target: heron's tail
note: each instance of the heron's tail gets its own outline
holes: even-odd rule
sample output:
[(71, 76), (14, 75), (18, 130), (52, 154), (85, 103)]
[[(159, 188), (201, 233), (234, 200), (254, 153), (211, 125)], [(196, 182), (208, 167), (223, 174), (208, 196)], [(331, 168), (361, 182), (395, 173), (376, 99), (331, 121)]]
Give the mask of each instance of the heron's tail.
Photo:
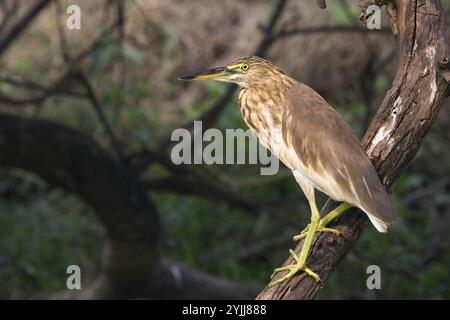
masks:
[(362, 208), (367, 215), (371, 222), (379, 232), (387, 232), (388, 227), (393, 224), (396, 220), (396, 215), (394, 206), (388, 194), (383, 190), (381, 192), (377, 192), (374, 196), (373, 201), (368, 205), (364, 208)]

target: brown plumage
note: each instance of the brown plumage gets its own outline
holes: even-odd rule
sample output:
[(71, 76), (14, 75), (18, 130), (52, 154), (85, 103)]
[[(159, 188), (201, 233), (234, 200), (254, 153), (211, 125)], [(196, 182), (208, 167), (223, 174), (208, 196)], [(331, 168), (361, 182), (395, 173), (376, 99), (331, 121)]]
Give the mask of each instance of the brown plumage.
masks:
[(377, 230), (384, 232), (395, 220), (395, 210), (368, 156), (350, 127), (336, 111), (317, 93), (311, 88), (289, 77), (270, 62), (257, 57), (237, 59), (232, 65), (246, 63), (254, 69), (259, 68), (242, 87), (238, 98), (242, 115), (245, 121), (262, 143), (285, 163), (293, 172), (300, 184), (307, 197), (314, 197), (310, 188), (316, 188), (337, 201), (342, 201), (359, 208), (366, 212)]
[[(305, 175), (309, 178), (316, 188), (325, 193), (335, 200), (344, 202), (360, 208), (367, 214), (378, 231), (386, 231), (387, 226), (395, 222), (395, 210), (389, 197), (380, 181), (376, 171), (365, 151), (347, 123), (342, 118), (326, 101), (311, 88), (298, 82), (287, 91), (282, 126), (283, 140), (289, 148), (293, 148), (306, 168)], [(317, 178), (317, 172), (321, 173), (322, 178)], [(294, 119), (302, 119), (301, 124)]]
[(287, 275), (273, 282), (275, 284), (289, 278), (299, 270), (303, 270), (319, 281), (319, 276), (305, 266), (314, 233), (319, 231), (339, 233), (336, 229), (325, 228), (326, 223), (346, 210), (347, 205), (340, 206), (321, 221), (315, 202), (314, 189), (318, 189), (334, 199), (359, 208), (365, 212), (378, 231), (385, 232), (388, 226), (395, 221), (395, 210), (389, 197), (380, 181), (376, 171), (365, 151), (347, 123), (343, 119), (319, 94), (309, 87), (287, 76), (271, 62), (258, 57), (246, 57), (234, 61), (227, 66), (211, 69), (182, 78), (184, 80), (198, 80), (211, 79), (238, 84), (241, 88), (238, 98), (241, 112), (246, 123), (253, 131), (263, 145), (270, 150), (290, 169), (307, 198), (311, 208), (312, 218), (309, 227), (297, 239), (306, 238), (300, 256), (292, 252), (297, 264), (276, 269), (275, 273), (282, 271), (290, 271)]

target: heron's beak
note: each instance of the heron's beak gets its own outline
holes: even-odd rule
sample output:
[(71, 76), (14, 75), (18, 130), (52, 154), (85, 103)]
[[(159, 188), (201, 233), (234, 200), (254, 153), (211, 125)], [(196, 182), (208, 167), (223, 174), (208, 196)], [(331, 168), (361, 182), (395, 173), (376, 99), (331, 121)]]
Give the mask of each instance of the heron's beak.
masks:
[(212, 68), (207, 70), (195, 73), (182, 77), (178, 78), (178, 80), (224, 80), (228, 79), (228, 77), (234, 73), (235, 73), (235, 71), (226, 67), (215, 67), (217, 68)]

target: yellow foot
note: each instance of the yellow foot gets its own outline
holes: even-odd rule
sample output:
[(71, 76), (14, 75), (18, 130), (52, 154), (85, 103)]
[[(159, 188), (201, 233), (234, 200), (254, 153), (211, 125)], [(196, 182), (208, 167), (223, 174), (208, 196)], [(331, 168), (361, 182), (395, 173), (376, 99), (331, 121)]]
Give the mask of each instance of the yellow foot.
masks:
[(299, 257), (293, 250), (289, 250), (290, 253), (294, 258), (296, 262), (295, 264), (282, 267), (278, 268), (275, 269), (271, 276), (271, 279), (273, 279), (275, 275), (279, 273), (279, 272), (288, 271), (288, 273), (282, 277), (273, 281), (269, 282), (269, 287), (271, 287), (284, 281), (289, 279), (295, 275), (298, 271), (303, 271), (310, 276), (314, 278), (317, 282), (321, 281), (320, 277), (303, 263), (300, 262), (300, 258)]
[[(329, 228), (325, 227), (321, 224), (320, 223), (316, 231), (317, 232), (329, 232), (333, 233), (337, 235), (341, 235), (340, 231), (334, 228)], [(310, 225), (308, 223), (308, 226), (304, 229), (302, 230), (300, 234), (293, 237), (294, 241), (298, 241), (306, 237), (307, 233), (309, 229)]]

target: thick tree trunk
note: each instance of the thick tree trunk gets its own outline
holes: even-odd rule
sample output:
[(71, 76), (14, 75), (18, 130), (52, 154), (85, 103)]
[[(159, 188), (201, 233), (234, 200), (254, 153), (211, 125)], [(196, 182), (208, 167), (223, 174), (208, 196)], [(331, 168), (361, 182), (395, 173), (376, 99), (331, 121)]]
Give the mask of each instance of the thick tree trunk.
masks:
[[(439, 0), (398, 0), (388, 4), (392, 18), (391, 24), (398, 40), (399, 62), (395, 77), (391, 88), (387, 93), (376, 115), (362, 141), (386, 188), (390, 190), (393, 184), (406, 168), (417, 152), (424, 137), (437, 117), (439, 109), (447, 95), (450, 77), (449, 64), (449, 54), (445, 37), (446, 22)], [(342, 238), (329, 233), (319, 234), (314, 242), (311, 255), (308, 260), (309, 267), (320, 275), (323, 282), (329, 278), (342, 258), (346, 256), (358, 240), (368, 221), (367, 217), (360, 211), (353, 209), (331, 224), (342, 232)], [(267, 287), (258, 295), (257, 299), (313, 299), (324, 283), (316, 283), (312, 278), (302, 273), (274, 287)], [(321, 214), (329, 212), (335, 204), (328, 201)], [(377, 1), (363, 1), (360, 7), (365, 8), (369, 4)], [(290, 256), (283, 265), (292, 264), (293, 260)], [(303, 243), (299, 243), (295, 251), (300, 252)]]
[(130, 286), (148, 276), (148, 270), (152, 270), (158, 261), (158, 243), (161, 236), (161, 224), (155, 209), (148, 199), (144, 188), (140, 186), (139, 181), (134, 174), (118, 164), (89, 137), (79, 132), (51, 122), (42, 120), (31, 120), (14, 116), (0, 115), (0, 166), (17, 167), (34, 173), (45, 179), (50, 185), (62, 188), (77, 195), (94, 208), (98, 218), (106, 229), (109, 241), (107, 254), (105, 254), (104, 273), (114, 286), (110, 291), (120, 292), (122, 296), (130, 296)]

